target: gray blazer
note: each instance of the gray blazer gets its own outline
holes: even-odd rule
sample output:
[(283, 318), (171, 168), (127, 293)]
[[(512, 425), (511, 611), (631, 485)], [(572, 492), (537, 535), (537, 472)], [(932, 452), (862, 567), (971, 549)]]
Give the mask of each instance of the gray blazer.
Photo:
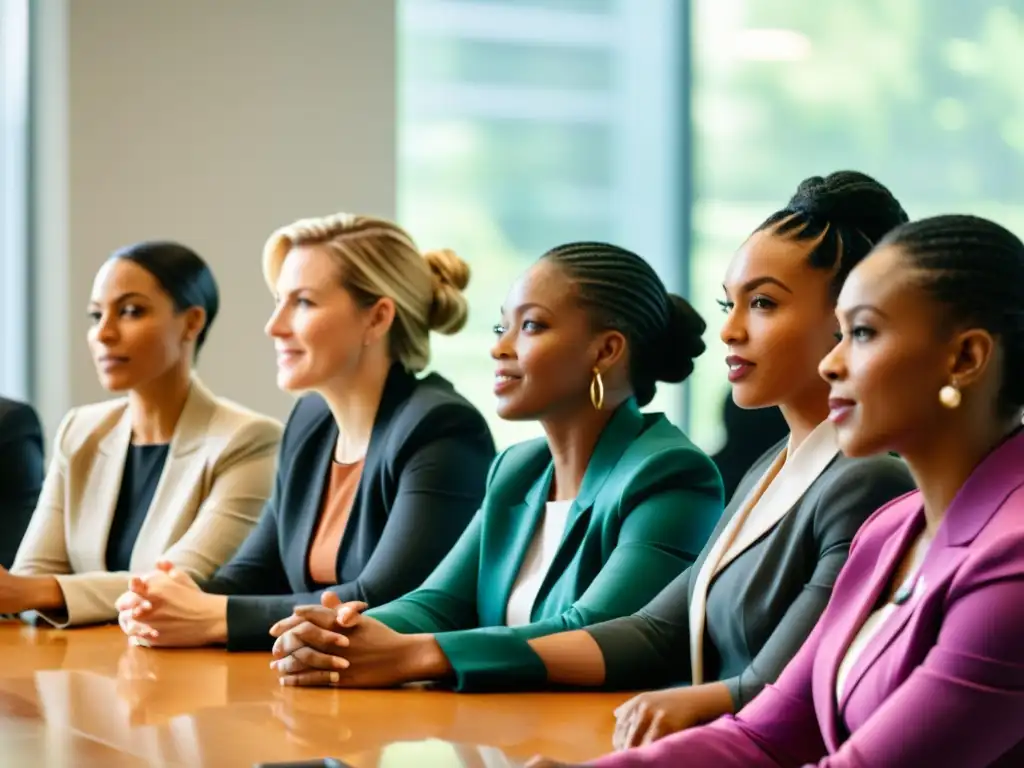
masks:
[[(859, 527), (879, 506), (915, 488), (903, 461), (889, 456), (851, 459), (839, 454), (812, 484), (793, 508), (765, 535), (726, 566), (711, 583), (707, 597), (704, 648), (705, 679), (726, 683), (737, 711), (777, 677), (806, 639), (828, 602), (836, 578), (848, 555), (850, 544)], [(607, 688), (631, 690), (686, 684), (690, 681), (689, 632), (689, 605), (699, 570), (722, 530), (786, 444), (785, 439), (762, 456), (746, 474), (696, 562), (675, 579), (639, 613), (586, 628), (603, 650)]]

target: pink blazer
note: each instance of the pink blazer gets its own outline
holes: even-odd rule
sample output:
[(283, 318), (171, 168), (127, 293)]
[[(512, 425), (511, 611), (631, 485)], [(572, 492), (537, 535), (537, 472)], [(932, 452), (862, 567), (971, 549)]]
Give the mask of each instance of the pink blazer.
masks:
[(593, 764), (605, 768), (652, 766), (697, 768), (818, 766), (832, 768), (880, 768), (918, 766), (930, 768), (1024, 767), (1024, 433), (1019, 433), (991, 453), (972, 474), (954, 500), (923, 562), (915, 592), (881, 627), (851, 669), (840, 701), (836, 696), (837, 671), (847, 649), (866, 617), (884, 596), (901, 556), (925, 524), (920, 493), (903, 496), (876, 512), (858, 533), (825, 612), (804, 645), (780, 676), (736, 716), (660, 740), (651, 746), (605, 757)]

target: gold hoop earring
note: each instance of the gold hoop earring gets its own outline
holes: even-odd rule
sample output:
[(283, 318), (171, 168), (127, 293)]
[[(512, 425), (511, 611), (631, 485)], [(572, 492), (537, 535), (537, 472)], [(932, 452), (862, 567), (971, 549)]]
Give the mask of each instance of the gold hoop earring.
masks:
[(942, 387), (939, 392), (939, 399), (941, 404), (948, 409), (955, 409), (960, 405), (962, 398), (961, 392), (954, 382), (950, 384)]
[(604, 386), (600, 371), (596, 366), (593, 370), (593, 376), (590, 388), (590, 397), (593, 407), (598, 411), (602, 410), (604, 402)]

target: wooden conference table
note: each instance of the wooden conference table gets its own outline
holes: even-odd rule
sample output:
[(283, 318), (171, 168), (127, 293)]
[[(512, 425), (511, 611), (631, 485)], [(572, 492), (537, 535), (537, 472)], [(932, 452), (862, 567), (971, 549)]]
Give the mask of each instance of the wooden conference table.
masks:
[(537, 753), (568, 761), (583, 761), (608, 751), (614, 723), (612, 709), (627, 698), (624, 694), (540, 694), (480, 695), (418, 689), (367, 691), (281, 688), (265, 654), (229, 654), (221, 650), (156, 650), (131, 647), (116, 626), (57, 631), (0, 620), (0, 761), (5, 766), (101, 766), (108, 768), (157, 765), (231, 767), (335, 757), (357, 768), (500, 768), (517, 765)]

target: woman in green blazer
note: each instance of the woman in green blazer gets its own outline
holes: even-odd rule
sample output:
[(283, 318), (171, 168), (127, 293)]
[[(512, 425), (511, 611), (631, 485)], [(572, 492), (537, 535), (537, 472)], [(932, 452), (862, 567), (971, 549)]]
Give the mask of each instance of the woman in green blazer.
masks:
[(551, 250), (518, 280), (507, 297), (492, 354), (497, 363), (494, 388), (501, 418), (540, 421), (547, 437), (511, 447), (493, 462), (483, 506), (457, 544), (419, 590), (362, 614), (365, 605), (326, 599), (324, 605), (298, 608), (293, 616), (273, 627), (275, 664), (284, 684), (375, 687), (425, 680), (453, 680), (457, 687), (533, 685), (546, 678), (545, 669), (527, 644), (529, 639), (627, 615), (640, 608), (694, 561), (723, 510), (723, 488), (715, 465), (661, 414), (642, 414), (638, 408), (652, 401), (656, 381), (682, 382), (693, 369), (693, 359), (703, 351), (704, 322), (682, 298), (667, 293), (660, 279), (643, 259), (616, 246), (577, 242)]

